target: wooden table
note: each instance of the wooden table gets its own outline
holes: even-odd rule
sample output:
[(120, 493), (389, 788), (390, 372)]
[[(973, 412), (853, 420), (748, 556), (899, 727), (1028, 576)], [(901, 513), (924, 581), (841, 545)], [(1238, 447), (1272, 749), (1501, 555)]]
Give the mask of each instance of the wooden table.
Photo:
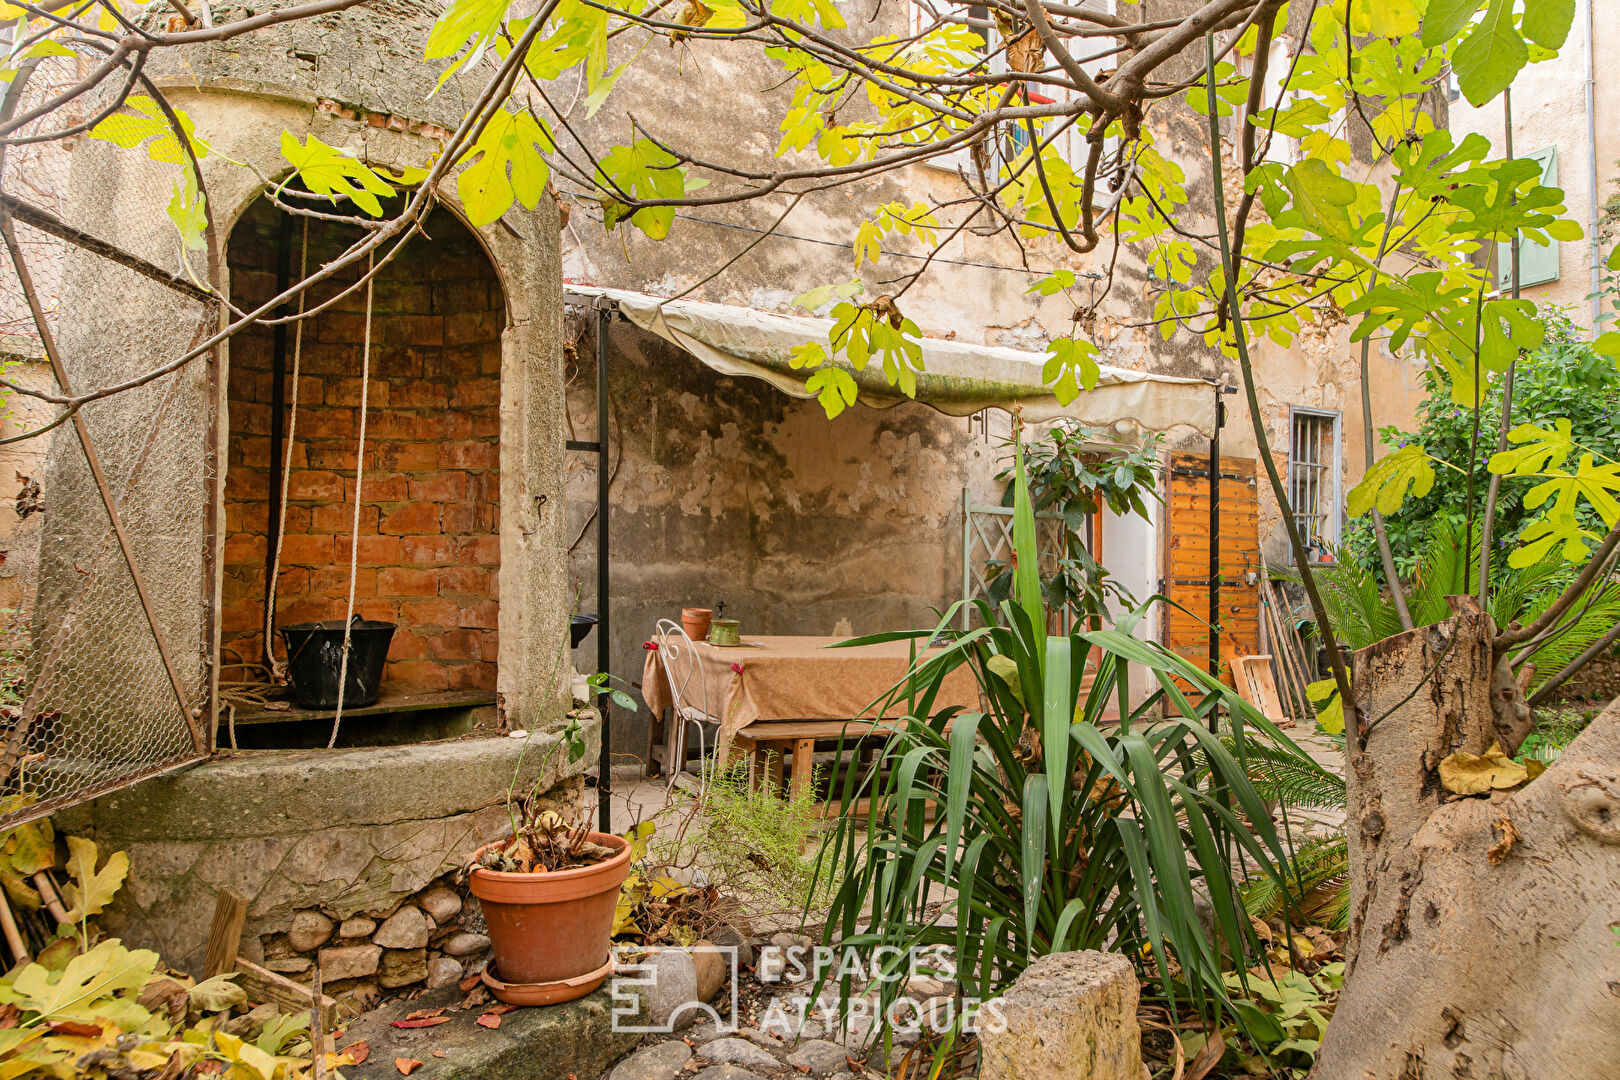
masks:
[[(643, 694), (658, 726), (665, 711), (680, 705), (705, 713), (720, 726), (715, 753), (718, 766), (725, 766), (733, 745), (753, 755), (755, 781), (781, 779), (784, 756), (791, 755), (791, 790), (802, 792), (809, 786), (815, 741), (886, 734), (907, 709), (906, 699), (893, 700), (895, 688), (902, 683), (912, 664), (913, 642), (901, 641), (847, 648), (831, 648), (846, 639), (828, 636), (746, 636), (742, 647), (716, 647), (700, 641), (685, 655), (686, 642), (675, 634), (672, 640), (654, 640), (659, 649), (648, 650), (643, 676)], [(932, 706), (937, 710), (952, 706), (973, 709), (981, 707), (977, 681), (965, 665), (948, 673)], [(684, 724), (678, 724), (661, 763), (673, 770), (684, 762)], [(660, 650), (666, 650), (679, 679), (684, 679), (687, 691), (678, 695), (671, 689)], [(702, 687), (706, 708), (698, 704), (694, 687)], [(649, 730), (649, 743), (655, 742), (656, 732)]]

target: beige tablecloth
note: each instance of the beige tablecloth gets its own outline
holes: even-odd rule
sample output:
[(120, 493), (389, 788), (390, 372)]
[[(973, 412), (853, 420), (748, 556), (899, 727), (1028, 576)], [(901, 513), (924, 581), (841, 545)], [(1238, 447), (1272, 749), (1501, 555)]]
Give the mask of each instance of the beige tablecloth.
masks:
[[(643, 697), (655, 716), (676, 704), (659, 651), (672, 649), (670, 665), (687, 686), (680, 696), (682, 705), (708, 713), (721, 721), (716, 760), (725, 763), (734, 734), (752, 723), (785, 720), (879, 718), (879, 705), (908, 671), (913, 643), (902, 641), (848, 648), (827, 648), (844, 638), (808, 636), (748, 636), (741, 647), (718, 647), (696, 642), (692, 661), (678, 654), (687, 645), (678, 635), (671, 641), (655, 641), (661, 648), (647, 651), (642, 683)], [(980, 702), (977, 681), (966, 665), (949, 672), (933, 704), (935, 710), (954, 705), (978, 710)], [(883, 719), (904, 716), (907, 703), (902, 699), (881, 710)]]

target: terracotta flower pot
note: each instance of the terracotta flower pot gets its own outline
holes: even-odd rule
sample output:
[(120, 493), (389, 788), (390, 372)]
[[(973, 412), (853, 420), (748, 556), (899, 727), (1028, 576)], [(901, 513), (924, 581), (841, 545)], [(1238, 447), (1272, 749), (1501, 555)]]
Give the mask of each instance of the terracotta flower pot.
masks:
[(621, 886), (630, 871), (632, 848), (622, 837), (592, 832), (588, 840), (617, 850), (617, 854), (600, 863), (548, 873), (511, 873), (475, 868), (469, 876), (470, 890), (480, 903), (492, 944), (497, 982), (492, 984), (498, 998), (515, 1004), (502, 989), (509, 985), (516, 996), (545, 992), (551, 1002), (572, 1000), (594, 991), (607, 976), (612, 926)]
[(681, 616), (682, 626), (688, 637), (695, 642), (703, 640), (707, 637), (713, 617), (713, 609), (699, 608), (683, 608)]

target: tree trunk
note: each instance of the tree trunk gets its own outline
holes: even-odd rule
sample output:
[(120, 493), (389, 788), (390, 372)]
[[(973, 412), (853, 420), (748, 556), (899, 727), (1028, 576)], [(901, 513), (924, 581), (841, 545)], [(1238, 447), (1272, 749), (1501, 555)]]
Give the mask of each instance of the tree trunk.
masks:
[(1620, 859), (1620, 700), (1610, 705), (1544, 774), (1516, 792), (1459, 798), (1441, 789), (1439, 762), (1453, 752), (1483, 753), (1499, 735), (1492, 703), (1492, 626), (1488, 616), (1473, 613), (1401, 634), (1357, 654), (1354, 686), (1367, 732), (1365, 749), (1347, 768), (1351, 922), (1345, 950), (1351, 962), (1344, 991), (1316, 1061), (1311, 1080), (1552, 1080), (1556, 1078), (1620, 1078)]

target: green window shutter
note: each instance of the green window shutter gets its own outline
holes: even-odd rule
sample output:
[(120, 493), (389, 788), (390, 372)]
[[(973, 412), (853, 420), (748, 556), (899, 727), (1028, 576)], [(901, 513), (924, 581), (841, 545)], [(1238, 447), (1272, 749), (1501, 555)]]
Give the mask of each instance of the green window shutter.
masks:
[[(1520, 237), (1519, 244), (1519, 285), (1523, 288), (1559, 280), (1559, 242), (1555, 240), (1543, 245)], [(1542, 167), (1541, 185), (1551, 187), (1558, 187), (1557, 147), (1552, 146), (1525, 156), (1540, 163)], [(1499, 242), (1497, 254), (1498, 286), (1503, 293), (1510, 293), (1512, 288), (1512, 261), (1509, 244)]]

